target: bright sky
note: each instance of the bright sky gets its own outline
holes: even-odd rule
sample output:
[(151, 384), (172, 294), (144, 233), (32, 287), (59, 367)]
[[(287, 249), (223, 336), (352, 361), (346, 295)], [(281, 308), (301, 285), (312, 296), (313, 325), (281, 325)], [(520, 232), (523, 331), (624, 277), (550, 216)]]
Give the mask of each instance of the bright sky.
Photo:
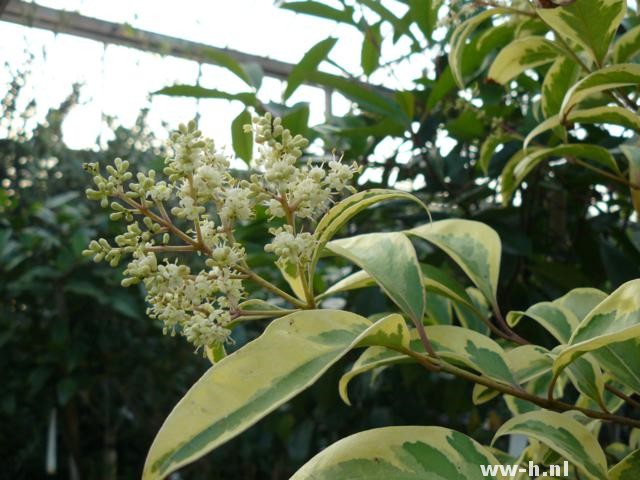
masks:
[[(11, 68), (0, 71), (0, 85), (11, 79), (11, 73), (24, 64), (29, 52), (36, 56), (30, 67), (32, 73), (23, 100), (36, 99), (40, 116), (50, 107), (58, 105), (70, 92), (73, 82), (82, 82), (81, 105), (75, 108), (64, 125), (64, 140), (71, 148), (91, 148), (104, 128), (103, 115), (113, 116), (126, 126), (131, 126), (142, 107), (150, 107), (149, 123), (160, 136), (167, 136), (163, 123), (173, 127), (192, 118), (199, 112), (201, 129), (220, 143), (230, 144), (230, 122), (244, 108), (240, 103), (221, 100), (196, 100), (161, 96), (149, 97), (149, 93), (175, 83), (195, 84), (198, 76), (198, 63), (101, 43), (76, 37), (21, 26), (0, 21), (0, 62), (9, 64)], [(231, 48), (292, 63), (298, 62), (309, 48), (330, 35), (340, 40), (331, 55), (331, 59), (358, 75), (362, 36), (355, 28), (277, 8), (271, 0), (182, 0), (178, 3), (147, 0), (114, 1), (92, 0), (40, 0), (39, 4), (52, 8), (63, 9), (110, 21), (130, 24), (134, 27), (221, 47)], [(394, 67), (394, 77), (381, 73), (369, 80), (395, 87), (411, 87), (410, 79), (415, 78), (420, 70), (430, 67), (425, 54)], [(241, 81), (225, 70), (214, 66), (203, 65), (200, 82), (205, 87), (237, 92), (248, 89)], [(317, 88), (302, 86), (290, 99), (290, 105), (303, 100), (311, 103), (311, 124), (323, 122), (324, 93)], [(284, 84), (266, 77), (258, 96), (264, 101), (279, 100)], [(406, 44), (402, 40), (393, 46), (388, 38), (383, 45), (383, 61), (399, 57), (405, 52)], [(333, 113), (339, 115), (348, 111), (349, 103), (339, 95), (334, 95)], [(400, 14), (407, 8), (394, 0), (389, 0), (386, 4)], [(337, 71), (324, 63), (322, 68), (327, 71)]]

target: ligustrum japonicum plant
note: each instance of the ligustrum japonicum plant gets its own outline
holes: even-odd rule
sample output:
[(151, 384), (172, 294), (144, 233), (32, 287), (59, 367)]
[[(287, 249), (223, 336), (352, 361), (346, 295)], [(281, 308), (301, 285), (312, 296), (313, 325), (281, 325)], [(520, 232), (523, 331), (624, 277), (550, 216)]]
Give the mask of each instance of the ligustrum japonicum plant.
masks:
[[(162, 321), (166, 332), (178, 333), (210, 355), (213, 365), (170, 413), (152, 445), (143, 471), (146, 479), (162, 478), (234, 437), (310, 385), (352, 348), (364, 349), (359, 359), (340, 381), (339, 394), (348, 403), (347, 387), (353, 377), (385, 365), (416, 361), (429, 372), (459, 376), (476, 384), (472, 397), (478, 405), (502, 394), (514, 417), (497, 430), (496, 438), (516, 432), (530, 437), (530, 444), (514, 462), (542, 461), (554, 452), (570, 462), (579, 478), (608, 479), (638, 464), (637, 450), (608, 473), (608, 464), (596, 437), (603, 421), (639, 429), (640, 420), (615, 413), (626, 403), (638, 407), (631, 395), (640, 390), (640, 279), (625, 284), (609, 295), (591, 288), (576, 289), (555, 300), (503, 315), (496, 299), (501, 250), (500, 238), (490, 227), (475, 221), (452, 219), (430, 222), (404, 232), (382, 232), (337, 239), (333, 237), (359, 212), (381, 201), (395, 200), (421, 201), (407, 193), (389, 190), (359, 191), (337, 202), (337, 196), (352, 189), (350, 182), (358, 168), (333, 159), (326, 164), (300, 160), (307, 140), (284, 129), (278, 119), (265, 114), (248, 127), (258, 145), (255, 173), (243, 181), (230, 174), (228, 158), (191, 123), (173, 134), (163, 180), (154, 172), (132, 174), (126, 161), (116, 160), (103, 177), (97, 165), (87, 165), (96, 186), (86, 194), (112, 210), (111, 219), (127, 223), (126, 232), (116, 237), (114, 247), (105, 238), (91, 243), (86, 254), (115, 265), (126, 257), (124, 287), (142, 282), (148, 294), (149, 315)], [(292, 477), (346, 479), (358, 474), (373, 478), (481, 478), (480, 465), (497, 464), (505, 455), (458, 432), (440, 427), (415, 426), (374, 429), (346, 438), (316, 456)], [(255, 273), (247, 262), (243, 247), (233, 234), (258, 208), (266, 208), (274, 224), (265, 251), (270, 252), (292, 289), (286, 293)], [(373, 321), (350, 312), (318, 308), (325, 297), (376, 284), (396, 304), (398, 311)], [(315, 270), (321, 255), (343, 257), (361, 269), (319, 293), (313, 290)], [(419, 262), (413, 243), (425, 241), (445, 252), (474, 285), (466, 288), (444, 272)], [(224, 344), (233, 341), (233, 327), (242, 320), (274, 318), (259, 337), (225, 357)], [(460, 310), (459, 325), (437, 324), (425, 317), (425, 301), (430, 294), (446, 297)], [(511, 329), (526, 318), (548, 332), (558, 346), (550, 350), (530, 343)], [(282, 300), (275, 304), (248, 298), (243, 283), (253, 281)], [(197, 270), (179, 260), (185, 252), (195, 253), (201, 263)], [(579, 394), (576, 403), (565, 402), (565, 393), (573, 389)]]
[[(398, 363), (415, 362), (431, 375), (457, 376), (474, 383), (473, 402), (480, 405), (501, 396), (513, 417), (497, 429), (493, 441), (510, 434), (526, 435), (528, 443), (516, 458), (451, 429), (430, 426), (388, 427), (357, 433), (323, 450), (293, 475), (292, 479), (411, 478), (473, 479), (506, 477), (482, 475), (481, 466), (502, 463), (513, 465), (571, 463), (570, 479), (640, 479), (640, 404), (634, 396), (640, 392), (640, 279), (627, 282), (610, 293), (584, 287), (520, 311), (502, 312), (497, 293), (502, 246), (498, 233), (481, 222), (458, 219), (430, 221), (426, 209), (423, 224), (402, 232), (380, 232), (335, 239), (358, 213), (383, 201), (403, 200), (422, 207), (421, 201), (409, 193), (380, 189), (353, 193), (351, 182), (358, 168), (333, 158), (326, 164), (302, 156), (308, 141), (292, 134), (267, 113), (245, 129), (258, 146), (252, 174), (241, 180), (230, 173), (228, 158), (192, 124), (182, 126), (171, 138), (172, 155), (167, 159), (163, 178), (151, 171), (134, 175), (126, 161), (117, 160), (104, 177), (96, 165), (89, 165), (96, 187), (86, 194), (113, 210), (112, 219), (126, 222), (126, 232), (115, 238), (115, 246), (104, 238), (90, 244), (87, 254), (115, 265), (126, 258), (124, 286), (143, 283), (148, 295), (149, 315), (163, 322), (166, 331), (183, 336), (211, 358), (212, 366), (173, 409), (150, 448), (142, 476), (146, 479), (161, 479), (236, 436), (309, 386), (351, 349), (362, 349), (361, 355), (338, 384), (339, 395), (349, 404), (348, 383), (356, 376)], [(637, 26), (613, 43), (614, 33), (625, 14), (626, 2), (610, 0), (578, 0), (568, 2), (515, 2), (508, 6), (476, 1), (488, 8), (463, 21), (453, 33), (449, 65), (458, 84), (465, 85), (461, 56), (475, 27), (497, 15), (514, 26), (518, 36), (498, 53), (489, 72), (491, 80), (502, 84), (525, 72), (550, 63), (541, 97), (542, 121), (522, 142), (524, 148), (508, 162), (501, 181), (503, 198), (508, 198), (532, 170), (551, 158), (592, 170), (637, 192), (638, 150), (633, 139), (618, 152), (580, 143), (574, 124), (619, 124), (630, 130), (639, 130), (635, 92), (640, 79), (634, 59), (640, 51)], [(233, 235), (261, 208), (272, 220), (271, 238), (265, 246), (290, 288), (285, 291), (256, 273), (248, 263), (243, 245)], [(398, 311), (368, 319), (348, 311), (322, 309), (323, 302), (346, 291), (377, 285), (395, 305)], [(314, 289), (319, 258), (343, 257), (358, 269), (319, 293)], [(233, 328), (241, 321), (272, 319), (259, 337), (226, 356), (224, 345), (233, 342)], [(439, 249), (467, 276), (467, 286), (441, 269), (418, 261), (417, 247)], [(606, 455), (598, 440), (604, 424), (617, 425), (625, 434), (618, 461)], [(428, 298), (445, 298), (455, 313), (452, 323), (442, 323), (425, 312)], [(479, 165), (484, 168), (498, 145), (515, 134), (505, 130), (486, 140)], [(549, 334), (545, 346), (530, 343), (520, 328), (524, 322)], [(272, 301), (247, 298), (247, 281), (271, 294)], [(627, 173), (621, 170), (615, 157), (620, 153), (629, 161)], [(187, 253), (195, 254), (195, 263), (183, 261)], [(532, 142), (544, 134), (545, 144)]]

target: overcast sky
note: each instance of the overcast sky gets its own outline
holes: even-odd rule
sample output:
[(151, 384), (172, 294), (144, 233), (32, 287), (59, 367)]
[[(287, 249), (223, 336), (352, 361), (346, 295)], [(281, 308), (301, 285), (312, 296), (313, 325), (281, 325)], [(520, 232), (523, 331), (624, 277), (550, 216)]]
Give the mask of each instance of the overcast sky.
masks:
[[(21, 26), (0, 21), (0, 61), (9, 63), (10, 69), (3, 68), (0, 79), (3, 84), (10, 78), (10, 72), (23, 66), (29, 52), (36, 56), (30, 67), (32, 73), (23, 101), (35, 96), (41, 116), (51, 106), (59, 104), (69, 93), (74, 82), (83, 82), (81, 105), (74, 109), (64, 125), (64, 139), (72, 148), (88, 148), (93, 146), (98, 135), (104, 127), (102, 115), (114, 116), (125, 125), (131, 125), (142, 107), (150, 107), (150, 124), (161, 136), (163, 121), (172, 126), (192, 118), (199, 111), (203, 130), (222, 143), (230, 143), (229, 124), (243, 108), (240, 103), (220, 100), (203, 100), (198, 104), (195, 100), (157, 96), (150, 99), (149, 93), (175, 83), (195, 83), (198, 76), (198, 63), (101, 43), (76, 37)], [(311, 46), (331, 35), (340, 39), (330, 58), (354, 73), (360, 73), (359, 60), (362, 36), (355, 28), (277, 8), (271, 0), (214, 0), (210, 1), (184, 0), (178, 3), (147, 0), (114, 1), (88, 0), (40, 0), (39, 4), (53, 8), (77, 11), (81, 14), (115, 22), (126, 22), (138, 28), (221, 47), (227, 47), (292, 63), (297, 62)], [(200, 81), (203, 86), (230, 91), (240, 91), (248, 89), (242, 82), (225, 70), (214, 66), (203, 65)], [(323, 121), (324, 98), (322, 90), (303, 86), (290, 99), (291, 104), (301, 101), (311, 102), (313, 124)], [(397, 78), (388, 78), (383, 74), (372, 78), (371, 82), (397, 85), (405, 79), (413, 79), (420, 67), (406, 62), (395, 69)], [(282, 82), (266, 78), (258, 96), (264, 101), (279, 99), (283, 89)], [(384, 59), (390, 59), (404, 53), (406, 45), (402, 41), (393, 47), (388, 40), (383, 47)], [(349, 106), (347, 101), (336, 95), (334, 99), (334, 114), (343, 114)], [(388, 4), (400, 13), (406, 8), (392, 0)], [(325, 64), (322, 69), (332, 72), (332, 66)]]

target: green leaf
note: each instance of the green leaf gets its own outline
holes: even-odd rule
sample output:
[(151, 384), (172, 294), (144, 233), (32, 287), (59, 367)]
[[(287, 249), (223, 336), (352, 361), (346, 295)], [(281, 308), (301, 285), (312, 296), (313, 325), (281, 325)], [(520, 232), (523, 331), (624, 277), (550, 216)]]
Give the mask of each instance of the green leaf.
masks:
[(522, 140), (522, 136), (515, 134), (502, 133), (498, 134), (490, 134), (482, 144), (480, 151), (478, 163), (483, 173), (486, 175), (488, 174), (489, 166), (491, 160), (498, 146), (511, 141)]
[(364, 73), (367, 77), (378, 68), (381, 50), (382, 38), (380, 30), (380, 23), (367, 27), (364, 32), (364, 37), (361, 52), (361, 65)]
[(548, 118), (560, 112), (561, 105), (567, 91), (573, 86), (581, 71), (579, 64), (574, 59), (563, 56), (558, 57), (551, 66), (545, 76), (541, 89), (541, 107), (545, 117)]
[(360, 432), (336, 442), (314, 457), (292, 476), (290, 480), (345, 480), (349, 479), (388, 480), (430, 479), (463, 480), (497, 477), (483, 476), (480, 465), (499, 465), (498, 461), (489, 450), (465, 435), (456, 431), (440, 427), (406, 426), (381, 428)]
[(611, 154), (607, 149), (596, 145), (582, 144), (564, 144), (556, 147), (536, 149), (522, 158), (513, 169), (513, 179), (510, 185), (518, 186), (528, 175), (534, 169), (545, 160), (554, 157), (573, 157), (590, 160), (606, 167), (615, 173), (619, 174), (621, 173), (615, 160)]
[(343, 10), (337, 9), (316, 1), (298, 1), (288, 2), (281, 5), (281, 8), (304, 14), (348, 24), (356, 26), (356, 24), (353, 19), (353, 15), (354, 11), (353, 7), (347, 7)]
[(244, 125), (251, 125), (252, 119), (250, 112), (244, 109), (233, 121), (231, 126), (232, 134), (232, 142), (233, 148), (237, 157), (243, 159), (248, 165), (252, 159), (253, 149), (253, 133), (244, 131)]
[(598, 65), (602, 65), (610, 44), (626, 12), (626, 2), (622, 0), (580, 0), (556, 8), (536, 10), (538, 16), (558, 34), (579, 45), (589, 52)]
[(640, 118), (635, 114), (624, 108), (616, 106), (605, 106), (581, 110), (574, 110), (567, 115), (563, 123), (559, 115), (555, 115), (542, 122), (527, 135), (523, 144), (523, 148), (526, 149), (531, 140), (541, 134), (551, 129), (558, 127), (562, 124), (570, 124), (574, 123), (589, 124), (611, 124), (618, 125), (640, 132)]
[[(337, 42), (337, 39), (331, 37), (319, 42), (306, 52), (301, 61), (295, 65), (287, 79), (287, 86), (283, 95), (284, 100), (287, 100), (294, 92), (308, 77), (310, 73), (316, 70), (322, 61), (324, 61)], [(286, 8), (286, 3), (283, 7)]]
[(500, 84), (504, 84), (525, 71), (554, 61), (558, 55), (559, 51), (553, 42), (539, 36), (533, 36), (529, 37), (516, 39), (501, 50), (494, 60), (488, 72), (488, 78)]
[(256, 103), (256, 97), (254, 92), (243, 92), (234, 94), (213, 89), (210, 89), (194, 85), (181, 85), (179, 84), (168, 87), (166, 87), (153, 93), (155, 95), (179, 96), (197, 98), (209, 98), (231, 100), (237, 100), (248, 106), (254, 106)]
[(556, 412), (539, 410), (523, 414), (511, 419), (499, 428), (494, 437), (493, 442), (501, 436), (513, 434), (521, 434), (536, 439), (561, 455), (576, 467), (585, 478), (595, 480), (607, 480), (606, 460), (605, 455), (598, 443), (597, 439), (589, 430), (568, 415), (561, 414)]
[[(552, 358), (547, 350), (542, 347), (535, 345), (522, 345), (507, 351), (505, 355), (507, 365), (511, 369), (518, 384), (524, 384), (538, 378), (551, 370), (553, 362)], [(479, 384), (475, 384), (473, 392), (473, 398), (474, 404), (478, 405), (487, 402), (499, 394), (499, 392)]]
[(600, 368), (598, 364), (592, 356), (586, 355), (572, 362), (566, 370), (566, 372), (572, 383), (579, 392), (591, 399), (598, 405), (602, 407), (605, 405), (604, 398), (604, 379)]
[(199, 52), (210, 61), (221, 67), (225, 68), (234, 74), (248, 85), (256, 89), (259, 88), (261, 80), (261, 76), (257, 75), (254, 64), (243, 65), (239, 63), (230, 55), (217, 49), (213, 49), (205, 48)]
[(514, 311), (508, 312), (506, 319), (507, 323), (512, 327), (516, 326), (523, 317), (528, 317), (534, 320), (562, 344), (568, 342), (574, 329), (578, 326), (578, 321), (574, 314), (569, 310), (559, 305), (548, 302), (540, 302), (530, 307), (525, 311)]
[(573, 334), (566, 348), (560, 352), (554, 363), (554, 371), (556, 375), (577, 358), (585, 353), (620, 342), (630, 340), (640, 336), (640, 280), (633, 280), (624, 284), (598, 305), (582, 320)]
[(452, 75), (456, 83), (460, 89), (464, 89), (465, 85), (463, 77), (463, 67), (462, 69), (463, 54), (467, 41), (476, 29), (485, 21), (489, 19), (493, 16), (508, 13), (508, 10), (503, 8), (492, 8), (481, 12), (458, 25), (452, 34), (450, 44), (450, 49), (448, 57)]
[(492, 305), (497, 305), (496, 296), (500, 264), (501, 250), (501, 243), (498, 234), (490, 227), (480, 222), (460, 219), (448, 219), (430, 223), (407, 231), (407, 234), (419, 237), (432, 243), (445, 252), (467, 275)]
[(374, 346), (366, 349), (355, 362), (349, 371), (342, 375), (339, 382), (339, 394), (341, 398), (347, 405), (352, 406), (348, 395), (348, 386), (350, 381), (357, 376), (372, 370), (381, 368), (400, 363), (411, 363), (416, 361), (406, 355), (388, 348)]
[(369, 273), (363, 270), (360, 270), (347, 276), (330, 287), (324, 292), (316, 297), (320, 299), (339, 293), (372, 286), (376, 284), (374, 279), (369, 274)]
[[(296, 312), (278, 319), (269, 324), (261, 336), (214, 365), (200, 378), (179, 402), (165, 421), (153, 442), (146, 461), (143, 476), (145, 480), (164, 478), (177, 469), (197, 459), (240, 433), (313, 383), (351, 348), (371, 345), (370, 338), (390, 344), (396, 341), (402, 342), (402, 332), (397, 332), (398, 320), (389, 316), (373, 324), (363, 317), (344, 311), (317, 310)], [(280, 361), (273, 362), (274, 352), (278, 352)]]
[(412, 194), (395, 190), (383, 189), (371, 189), (354, 194), (342, 200), (332, 207), (321, 219), (316, 227), (314, 235), (317, 241), (316, 248), (314, 252), (311, 268), (311, 278), (315, 270), (315, 266), (325, 245), (339, 232), (342, 227), (359, 213), (367, 208), (383, 201), (396, 200), (409, 200), (417, 203), (428, 212), (422, 202)]
[[(633, 184), (640, 185), (640, 147), (629, 145), (621, 145), (620, 150), (626, 158), (629, 166), (628, 173), (628, 180)], [(630, 187), (630, 194), (633, 206), (638, 216), (640, 216), (640, 189), (636, 188)]]
[(437, 22), (439, 9), (442, 4), (442, 0), (409, 0), (409, 14), (412, 20), (418, 27), (427, 39), (431, 38), (433, 30)]
[(610, 469), (608, 475), (608, 480), (637, 480), (640, 476), (640, 449), (634, 451), (628, 455), (621, 461)]
[[(616, 380), (629, 387), (634, 391), (640, 392), (640, 338), (612, 344), (598, 349), (592, 352), (593, 356), (608, 374)], [(552, 303), (559, 304), (572, 311), (580, 322), (600, 303), (607, 298), (607, 294), (599, 290), (591, 288), (577, 288)]]
[(620, 63), (633, 61), (640, 51), (640, 25), (637, 25), (630, 29), (617, 39), (613, 47), (612, 54), (614, 64), (615, 63)]
[(537, 146), (527, 150), (523, 149), (517, 151), (509, 160), (501, 172), (500, 185), (503, 205), (508, 205), (514, 193), (519, 185), (516, 181), (514, 170), (524, 157), (538, 150)]
[(454, 302), (464, 305), (470, 309), (478, 316), (482, 315), (475, 303), (465, 289), (458, 283), (456, 279), (451, 276), (443, 270), (430, 265), (421, 264), (421, 268), (423, 273), (423, 283), (428, 292), (433, 292), (448, 298)]
[(397, 124), (408, 125), (410, 120), (396, 102), (388, 95), (380, 89), (370, 85), (364, 85), (347, 78), (345, 78), (319, 71), (309, 72), (307, 80), (335, 89), (349, 99), (355, 102), (361, 106), (373, 112), (388, 116), (394, 119)]
[[(574, 314), (578, 322), (581, 322), (587, 315), (594, 308), (607, 297), (606, 293), (594, 288), (577, 288), (572, 290), (563, 296), (553, 301), (554, 304), (569, 310)], [(565, 342), (568, 341), (568, 337), (561, 341)]]
[(449, 325), (434, 325), (425, 327), (429, 339), (436, 353), (445, 360), (461, 364), (470, 369), (478, 372), (492, 379), (507, 385), (517, 385), (515, 378), (505, 359), (505, 352), (496, 342), (486, 335), (461, 327)]
[(560, 111), (561, 117), (564, 117), (577, 105), (586, 98), (597, 93), (617, 88), (636, 85), (640, 84), (640, 65), (630, 64), (618, 64), (602, 68), (589, 74), (574, 85), (567, 93), (563, 101)]
[(415, 322), (422, 322), (425, 309), (425, 298), (420, 267), (413, 246), (410, 241), (404, 234), (396, 232), (366, 234), (333, 241), (327, 244), (326, 248), (333, 253), (349, 260), (368, 272), (385, 293)]

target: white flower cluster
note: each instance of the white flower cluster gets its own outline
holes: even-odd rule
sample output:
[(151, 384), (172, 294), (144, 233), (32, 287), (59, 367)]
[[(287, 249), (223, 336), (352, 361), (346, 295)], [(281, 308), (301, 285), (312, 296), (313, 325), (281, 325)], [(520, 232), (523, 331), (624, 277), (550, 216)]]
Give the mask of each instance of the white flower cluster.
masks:
[[(111, 219), (127, 222), (126, 232), (115, 237), (116, 247), (103, 238), (92, 242), (84, 253), (99, 261), (105, 260), (115, 267), (124, 256), (130, 256), (122, 283), (126, 286), (142, 283), (146, 289), (149, 315), (164, 322), (164, 332), (180, 333), (198, 348), (229, 341), (229, 323), (243, 314), (242, 303), (246, 296), (243, 279), (255, 281), (291, 302), (295, 299), (252, 272), (247, 263), (245, 250), (234, 238), (234, 225), (252, 219), (258, 206), (262, 204), (280, 226), (269, 229), (274, 238), (264, 249), (276, 255), (278, 266), (295, 265), (302, 268), (310, 262), (316, 243), (313, 233), (302, 230), (329, 207), (333, 196), (352, 189), (350, 183), (358, 169), (356, 165), (346, 165), (334, 159), (328, 165), (298, 164), (308, 141), (300, 135), (294, 136), (282, 126), (280, 119), (267, 114), (244, 128), (254, 134), (258, 149), (255, 173), (247, 180), (241, 180), (231, 175), (229, 158), (216, 148), (212, 140), (203, 137), (194, 122), (181, 126), (170, 138), (171, 155), (165, 160), (165, 180), (158, 180), (155, 170), (133, 174), (127, 161), (116, 159), (113, 166), (107, 166), (108, 177), (103, 176), (96, 164), (85, 165), (92, 174), (96, 189), (87, 189), (87, 196), (112, 209)], [(202, 264), (194, 270), (180, 256), (190, 252), (198, 254)]]

